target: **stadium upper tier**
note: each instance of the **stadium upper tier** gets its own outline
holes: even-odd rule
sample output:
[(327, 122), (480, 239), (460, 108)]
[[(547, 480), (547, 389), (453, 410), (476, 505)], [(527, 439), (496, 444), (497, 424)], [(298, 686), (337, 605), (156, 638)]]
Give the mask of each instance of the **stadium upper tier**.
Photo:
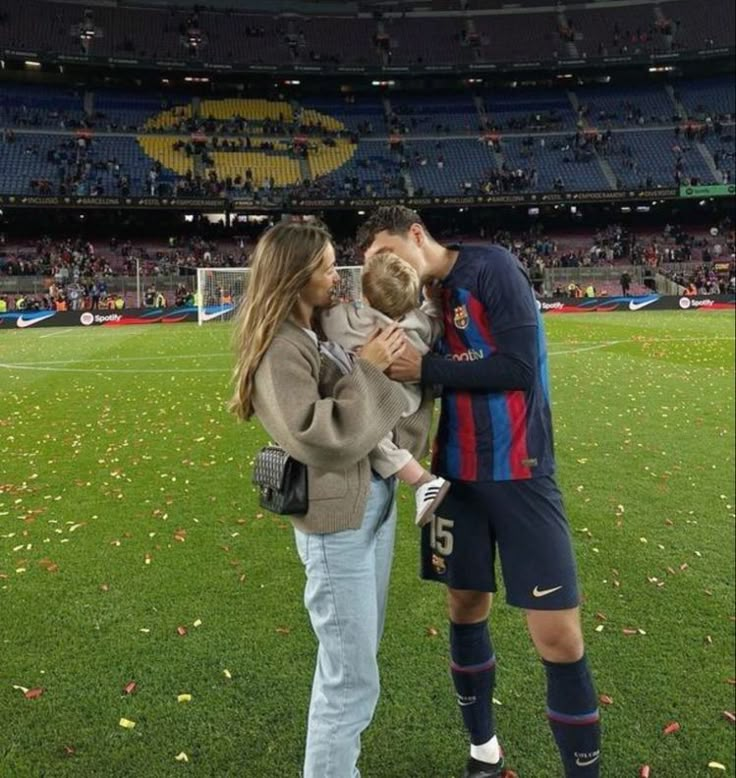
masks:
[(87, 92), (0, 85), (0, 194), (41, 194), (90, 196), (259, 195), (283, 190), (302, 196), (452, 196), (518, 192), (593, 191), (674, 186), (678, 184), (734, 182), (734, 83), (726, 78), (659, 86), (582, 88), (574, 91), (482, 91), (448, 95), (311, 98), (297, 100), (221, 98), (196, 99), (175, 93), (146, 95), (104, 91)]
[(363, 66), (458, 65), (478, 63), (587, 58), (636, 54), (662, 54), (733, 45), (736, 18), (734, 0), (709, 0), (707, 7), (689, 0), (643, 0), (634, 4), (610, 0), (592, 7), (557, 8), (551, 3), (462, 12), (459, 0), (440, 15), (423, 13), (350, 16), (346, 13), (339, 15), (260, 14), (231, 11), (95, 6), (91, 9), (82, 4), (0, 0), (0, 50), (81, 56), (98, 56), (156, 61), (173, 60), (231, 64), (286, 65), (316, 63)]

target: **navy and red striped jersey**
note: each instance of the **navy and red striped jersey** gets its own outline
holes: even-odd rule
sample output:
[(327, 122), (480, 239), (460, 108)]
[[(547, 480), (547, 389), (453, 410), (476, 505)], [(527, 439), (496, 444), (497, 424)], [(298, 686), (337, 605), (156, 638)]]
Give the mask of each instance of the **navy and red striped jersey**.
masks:
[[(444, 334), (422, 371), (423, 380), (442, 384), (442, 408), (433, 454), (433, 473), (450, 479), (475, 482), (528, 479), (553, 474), (554, 458), (546, 344), (541, 315), (527, 275), (517, 258), (500, 246), (486, 247), (461, 247), (454, 267), (440, 285), (444, 322)], [(460, 376), (465, 364), (491, 359), (470, 369), (482, 379), (489, 367), (495, 375), (479, 385), (477, 379), (470, 390)], [(522, 367), (525, 378), (521, 383), (517, 376)], [(489, 387), (520, 386), (525, 388), (501, 389)], [(493, 358), (505, 354), (504, 360)]]

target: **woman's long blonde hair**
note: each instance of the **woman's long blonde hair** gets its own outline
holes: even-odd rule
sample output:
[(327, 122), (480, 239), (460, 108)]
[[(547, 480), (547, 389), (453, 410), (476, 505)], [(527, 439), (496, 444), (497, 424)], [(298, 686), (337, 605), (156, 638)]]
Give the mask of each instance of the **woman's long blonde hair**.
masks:
[(292, 312), (299, 294), (322, 263), (324, 253), (332, 238), (325, 227), (320, 224), (281, 222), (262, 235), (254, 252), (247, 291), (240, 303), (235, 319), (235, 330), (233, 338), (237, 359), (233, 375), (235, 390), (228, 409), (242, 419), (247, 421), (254, 413), (252, 400), (255, 374), (279, 327)]

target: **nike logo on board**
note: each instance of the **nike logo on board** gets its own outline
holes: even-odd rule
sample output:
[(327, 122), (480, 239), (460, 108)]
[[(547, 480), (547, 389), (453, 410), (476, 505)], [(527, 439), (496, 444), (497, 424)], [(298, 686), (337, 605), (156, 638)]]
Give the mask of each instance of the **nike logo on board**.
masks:
[(651, 304), (657, 300), (655, 299), (650, 299), (639, 302), (633, 301), (629, 301), (629, 309), (632, 311), (636, 311), (645, 307)]

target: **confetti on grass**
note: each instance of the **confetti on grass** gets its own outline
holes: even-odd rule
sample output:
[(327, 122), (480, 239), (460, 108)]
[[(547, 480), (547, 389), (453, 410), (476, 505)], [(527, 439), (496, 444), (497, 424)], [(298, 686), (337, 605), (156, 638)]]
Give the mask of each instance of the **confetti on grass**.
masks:
[(119, 726), (128, 729), (134, 729), (137, 723), (134, 721), (123, 718), (121, 718), (119, 722)]
[(671, 722), (665, 726), (663, 730), (663, 735), (669, 735), (673, 733), (678, 732), (681, 728), (679, 722)]

